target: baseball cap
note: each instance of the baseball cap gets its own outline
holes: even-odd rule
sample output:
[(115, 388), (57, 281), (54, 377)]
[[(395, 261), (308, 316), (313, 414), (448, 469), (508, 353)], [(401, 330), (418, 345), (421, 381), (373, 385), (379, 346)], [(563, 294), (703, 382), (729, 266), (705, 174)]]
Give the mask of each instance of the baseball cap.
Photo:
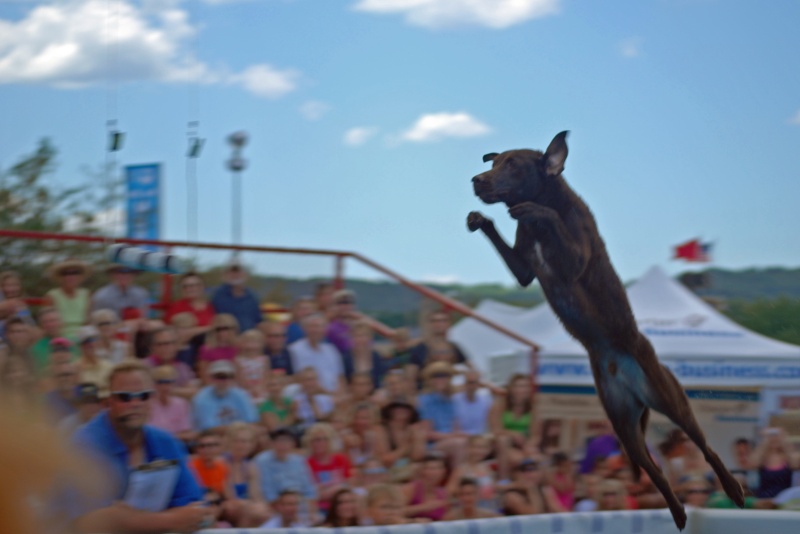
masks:
[(231, 362), (227, 360), (219, 360), (212, 363), (209, 368), (209, 374), (213, 375), (216, 374), (235, 374), (235, 368)]
[(80, 328), (78, 332), (78, 344), (83, 344), (90, 340), (95, 339), (99, 336), (99, 330), (95, 327), (91, 325), (87, 325)]

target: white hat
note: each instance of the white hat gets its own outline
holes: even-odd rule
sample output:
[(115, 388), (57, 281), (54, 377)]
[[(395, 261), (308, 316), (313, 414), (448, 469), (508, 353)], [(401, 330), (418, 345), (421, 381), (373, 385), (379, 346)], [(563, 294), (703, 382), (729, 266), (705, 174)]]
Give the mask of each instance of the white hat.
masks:
[(235, 374), (235, 367), (230, 361), (226, 360), (217, 360), (210, 365), (209, 370), (209, 374), (212, 375), (219, 373), (220, 374)]
[(82, 344), (91, 338), (95, 338), (99, 337), (100, 333), (98, 329), (94, 326), (90, 325), (87, 325), (80, 328), (77, 335), (77, 340), (79, 344)]

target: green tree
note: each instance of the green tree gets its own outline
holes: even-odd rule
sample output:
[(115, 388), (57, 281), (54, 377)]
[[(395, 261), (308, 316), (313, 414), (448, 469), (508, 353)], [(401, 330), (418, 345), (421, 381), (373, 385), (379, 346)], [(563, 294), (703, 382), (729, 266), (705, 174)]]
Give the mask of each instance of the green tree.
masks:
[[(48, 139), (42, 139), (33, 153), (23, 157), (9, 169), (0, 172), (0, 228), (8, 230), (21, 230), (47, 232), (64, 232), (68, 229), (74, 233), (99, 235), (100, 231), (95, 224), (95, 214), (114, 202), (115, 189), (89, 186), (97, 183), (97, 175), (89, 177), (88, 183), (72, 187), (63, 187), (55, 183), (54, 176), (57, 165), (57, 151)], [(27, 295), (38, 296), (54, 284), (45, 278), (48, 265), (69, 257), (75, 257), (94, 265), (101, 264), (104, 247), (102, 244), (49, 240), (41, 240), (10, 238), (0, 238), (0, 271), (12, 270), (21, 274)], [(98, 173), (110, 172), (111, 168), (102, 170)]]
[(774, 299), (761, 299), (753, 301), (737, 300), (730, 303), (726, 313), (731, 319), (747, 328), (766, 336), (787, 342), (800, 345), (800, 299), (793, 299), (785, 297)]

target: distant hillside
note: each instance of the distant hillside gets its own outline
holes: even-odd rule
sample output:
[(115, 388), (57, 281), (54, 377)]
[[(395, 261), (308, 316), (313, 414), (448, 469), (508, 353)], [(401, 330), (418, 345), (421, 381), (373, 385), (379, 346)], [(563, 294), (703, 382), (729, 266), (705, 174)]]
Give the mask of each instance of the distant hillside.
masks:
[(707, 275), (709, 279), (709, 287), (696, 290), (700, 296), (711, 296), (731, 300), (743, 300), (774, 299), (782, 297), (793, 299), (800, 299), (800, 268), (791, 269), (781, 268), (766, 268), (764, 269), (750, 269), (739, 271), (732, 271), (720, 269), (710, 269), (699, 272)]
[[(391, 326), (413, 325), (418, 323), (418, 314), (423, 304), (423, 296), (397, 283), (384, 281), (375, 281), (348, 279), (345, 285), (357, 294), (359, 309)], [(497, 284), (464, 285), (452, 284), (448, 285), (434, 284), (426, 284), (427, 287), (470, 306), (474, 306), (484, 299), (492, 299), (523, 307), (531, 307), (541, 303), (543, 299), (539, 288), (525, 289), (502, 286)], [(276, 277), (254, 277), (251, 284), (264, 301), (288, 305), (296, 298), (303, 295), (312, 295), (317, 284), (330, 280), (325, 278), (295, 279)]]
[[(705, 275), (706, 287), (695, 289), (698, 295), (718, 298), (727, 302), (769, 300), (781, 298), (800, 299), (800, 269), (769, 268), (734, 271), (720, 269), (686, 272), (693, 275)], [(416, 324), (423, 299), (420, 295), (397, 283), (385, 281), (352, 280), (346, 280), (347, 287), (357, 292), (359, 309), (393, 326)], [(536, 285), (527, 289), (496, 284), (460, 285), (425, 284), (430, 288), (473, 307), (483, 299), (492, 299), (516, 306), (531, 307), (543, 302), (542, 290)], [(263, 300), (288, 306), (297, 296), (313, 294), (316, 284), (329, 280), (324, 278), (296, 279), (277, 277), (255, 277), (251, 284)]]
[[(700, 296), (710, 297), (720, 310), (738, 323), (764, 335), (800, 345), (800, 269), (770, 268), (735, 271), (720, 269), (709, 269), (701, 271), (688, 271), (678, 277)], [(406, 287), (393, 282), (348, 279), (345, 285), (357, 293), (359, 309), (391, 327), (419, 325), (419, 311), (431, 309), (434, 305)], [(528, 289), (492, 284), (465, 285), (453, 284), (426, 284), (430, 288), (473, 307), (484, 299), (491, 299), (522, 307), (532, 307), (544, 301), (538, 285)], [(313, 294), (316, 284), (330, 280), (325, 278), (299, 279), (254, 276), (251, 285), (264, 301), (288, 306), (296, 297)], [(212, 286), (219, 283), (219, 270), (206, 273), (206, 282)]]

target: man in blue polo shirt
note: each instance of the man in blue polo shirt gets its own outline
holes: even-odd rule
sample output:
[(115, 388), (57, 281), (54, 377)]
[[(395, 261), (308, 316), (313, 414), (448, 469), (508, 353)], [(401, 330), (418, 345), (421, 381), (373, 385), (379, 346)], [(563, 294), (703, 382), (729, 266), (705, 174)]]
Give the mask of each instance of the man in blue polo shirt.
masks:
[(180, 442), (164, 431), (145, 425), (149, 415), (150, 400), (153, 395), (153, 382), (147, 367), (138, 362), (126, 362), (115, 366), (109, 377), (109, 408), (99, 414), (76, 432), (73, 437), (74, 444), (101, 465), (110, 478), (110, 491), (100, 500), (82, 505), (80, 510), (72, 509), (73, 525), (77, 532), (189, 533), (210, 526), (214, 519), (214, 510), (202, 504), (203, 493), (186, 465), (186, 451)]
[(199, 391), (193, 399), (193, 410), (195, 418), (195, 425), (199, 431), (214, 429), (222, 431), (229, 425), (235, 422), (257, 423), (260, 419), (253, 400), (247, 391), (234, 385), (236, 369), (230, 361), (224, 360), (219, 360), (212, 363), (208, 369), (208, 373), (211, 378), (212, 383)]

